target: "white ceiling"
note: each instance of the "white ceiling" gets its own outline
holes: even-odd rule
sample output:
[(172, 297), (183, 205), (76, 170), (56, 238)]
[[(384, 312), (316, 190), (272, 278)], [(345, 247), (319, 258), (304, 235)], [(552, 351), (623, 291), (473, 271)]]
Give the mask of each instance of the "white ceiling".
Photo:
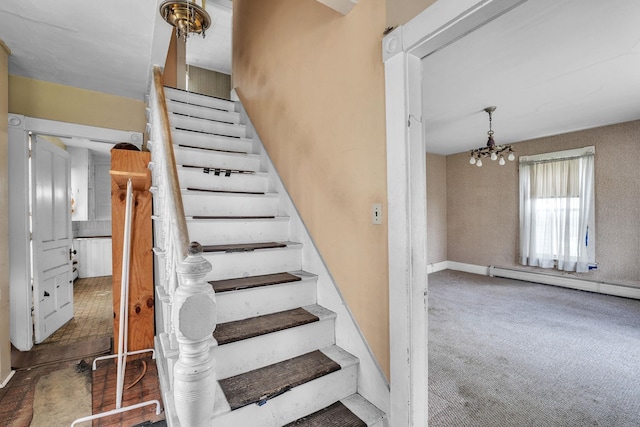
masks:
[[(112, 0), (90, 1), (68, 0), (1, 0), (0, 5), (0, 37), (12, 51), (9, 61), (9, 74), (16, 75), (136, 99), (145, 99), (151, 64), (164, 64), (172, 27), (162, 20), (158, 11), (162, 0)], [(231, 0), (209, 0), (205, 5), (212, 18), (212, 26), (207, 32), (204, 42), (192, 35), (187, 48), (187, 62), (200, 67), (230, 73), (231, 65)]]
[(489, 117), (483, 109), (494, 104), (498, 108), (493, 115), (493, 128), (497, 145), (633, 120), (640, 118), (640, 0), (529, 0), (513, 10), (447, 47), (423, 59), (424, 88), (423, 99), (423, 112), (428, 152), (447, 155), (486, 145)]

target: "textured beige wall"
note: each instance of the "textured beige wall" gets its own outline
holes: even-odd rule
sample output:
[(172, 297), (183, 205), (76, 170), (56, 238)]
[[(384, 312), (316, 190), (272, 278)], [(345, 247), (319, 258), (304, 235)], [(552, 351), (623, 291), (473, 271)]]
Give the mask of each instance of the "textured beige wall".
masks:
[(446, 156), (427, 153), (426, 158), (427, 198), (427, 260), (428, 264), (440, 262), (447, 260), (447, 192), (446, 169)]
[(146, 127), (145, 105), (143, 101), (96, 92), (13, 75), (9, 75), (9, 112), (32, 117), (113, 129), (129, 131), (144, 132)]
[[(9, 315), (10, 308), (9, 301), (9, 277), (8, 216), (8, 204), (4, 202), (0, 208), (0, 383), (4, 381), (11, 370)], [(8, 60), (9, 50), (0, 39), (0, 200), (8, 201)]]
[(382, 31), (385, 21), (385, 4), (383, 0), (362, 1), (345, 17), (314, 0), (280, 0), (264, 1), (235, 0), (233, 16), (233, 83), (311, 234), (380, 364), (389, 376), (388, 287), (387, 226), (371, 224), (372, 203), (383, 203), (383, 216), (386, 212), (386, 171), (384, 73), (381, 52)]
[(188, 87), (189, 91), (225, 99), (230, 99), (231, 87), (231, 76), (226, 74), (189, 65), (187, 69), (188, 75)]
[[(515, 144), (514, 149), (518, 155), (529, 155), (594, 145), (596, 149), (595, 163), (596, 259), (599, 264), (599, 270), (578, 276), (587, 279), (640, 287), (640, 166), (640, 120), (621, 124), (528, 141)], [(519, 198), (517, 162), (508, 162), (503, 168), (489, 161), (480, 168), (469, 165), (467, 152), (447, 157), (448, 260), (481, 265), (492, 265), (523, 268), (517, 263), (519, 226), (518, 209)]]
[(387, 13), (386, 24), (387, 27), (394, 27), (405, 24), (429, 6), (436, 2), (436, 0), (386, 0), (386, 15)]

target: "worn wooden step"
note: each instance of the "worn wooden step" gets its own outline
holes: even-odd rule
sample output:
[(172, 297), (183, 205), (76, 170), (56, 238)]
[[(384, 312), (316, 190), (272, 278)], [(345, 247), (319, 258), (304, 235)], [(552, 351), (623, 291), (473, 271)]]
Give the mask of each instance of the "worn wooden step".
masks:
[(287, 244), (282, 242), (264, 242), (262, 243), (251, 243), (233, 244), (211, 245), (206, 245), (202, 246), (204, 252), (224, 252), (228, 253), (241, 252), (251, 252), (255, 250), (264, 249), (282, 248), (287, 246)]
[(297, 281), (302, 281), (301, 277), (292, 275), (292, 274), (285, 272), (280, 273), (255, 276), (214, 281), (208, 282), (213, 286), (215, 293), (245, 289)]
[(180, 89), (167, 87), (164, 87), (165, 97), (168, 100), (175, 100), (189, 103), (190, 104), (203, 106), (228, 111), (235, 111), (235, 103), (232, 101), (207, 95), (195, 93)]
[(316, 350), (312, 352), (272, 365), (219, 381), (221, 387), (232, 410), (254, 403), (262, 402), (267, 403), (268, 400), (286, 392), (295, 387), (336, 371), (340, 370), (340, 365), (320, 351)]
[[(218, 323), (221, 323), (269, 314), (299, 307), (303, 307), (316, 304), (317, 300), (317, 275), (302, 271), (295, 271), (290, 273), (297, 281), (286, 281), (288, 276), (277, 273), (270, 275), (254, 276), (244, 279), (233, 279), (218, 281), (212, 281), (216, 290)], [(259, 278), (265, 277), (264, 282)], [(273, 276), (273, 280), (268, 279)]]
[(302, 307), (308, 314), (296, 309), (237, 321), (220, 323), (214, 332), (214, 337), (219, 338), (219, 345), (214, 348), (214, 356), (217, 362), (216, 374), (218, 379), (226, 378), (237, 375), (301, 355), (322, 348), (330, 346), (335, 344), (335, 325), (336, 313), (316, 304)]
[(207, 261), (211, 262), (214, 267), (210, 272), (205, 275), (204, 281), (228, 279), (238, 277), (244, 277), (268, 274), (272, 274), (284, 271), (297, 271), (302, 269), (302, 244), (294, 242), (283, 242), (285, 246), (270, 248), (263, 248), (258, 250), (240, 251), (228, 251), (204, 252), (203, 256)]
[(265, 194), (264, 192), (252, 191), (241, 191), (221, 190), (217, 190), (202, 188), (187, 187), (186, 190), (189, 191), (199, 192), (218, 193), (242, 194), (252, 194), (254, 195)]
[(249, 242), (262, 242), (285, 241), (289, 239), (290, 235), (290, 221), (289, 217), (279, 216), (281, 217), (216, 217), (218, 218), (187, 217), (187, 224), (189, 235), (202, 244), (214, 242), (218, 244), (225, 244)]
[(198, 147), (174, 146), (174, 152), (177, 165), (188, 165), (192, 167), (201, 168), (201, 171), (206, 171), (213, 172), (217, 169), (244, 171), (245, 172), (257, 172), (260, 168), (260, 157), (254, 154), (226, 152), (218, 150), (204, 149)]
[(244, 216), (277, 216), (279, 197), (278, 193), (251, 194), (233, 193), (207, 192), (194, 190), (181, 190), (183, 203), (186, 216), (194, 217), (199, 216), (203, 217), (210, 216), (227, 216), (231, 217)]
[(201, 191), (217, 191), (236, 192), (258, 194), (262, 194), (267, 190), (269, 181), (267, 173), (258, 172), (244, 173), (240, 172), (236, 169), (211, 169), (206, 171), (202, 168), (195, 168), (179, 166), (177, 168), (179, 183), (182, 188), (197, 188)]
[(221, 122), (213, 120), (204, 119), (173, 113), (169, 113), (169, 123), (172, 128), (174, 128), (194, 131), (240, 138), (246, 137), (246, 129), (244, 125)]
[[(338, 364), (340, 369), (293, 387), (283, 394), (268, 400), (266, 404), (262, 406), (251, 404), (231, 410), (229, 404), (219, 404), (211, 424), (219, 427), (256, 426), (281, 426), (294, 421), (308, 414), (313, 413), (321, 409), (356, 393), (358, 372), (358, 359), (335, 345), (319, 350), (326, 356)], [(280, 378), (289, 371), (287, 364), (278, 364), (266, 366), (266, 386), (260, 385), (252, 394), (262, 394), (258, 397), (266, 395), (271, 390), (279, 390), (289, 382)], [(315, 362), (311, 361), (310, 366), (302, 366), (300, 371), (305, 371), (309, 368), (313, 370)], [(251, 383), (244, 383), (249, 390), (253, 390)], [(243, 375), (253, 376), (254, 370)], [(243, 400), (234, 396), (234, 401)], [(296, 371), (290, 371), (295, 377)], [(233, 382), (243, 382), (241, 379)], [(220, 394), (225, 396), (226, 392)], [(237, 386), (232, 389), (237, 390)]]
[(190, 148), (198, 148), (236, 152), (251, 153), (253, 149), (253, 140), (246, 138), (242, 138), (223, 136), (177, 129), (172, 129), (171, 134), (174, 145), (183, 146)]
[(167, 110), (171, 113), (178, 113), (196, 117), (197, 117), (231, 123), (239, 123), (240, 119), (240, 113), (228, 111), (209, 107), (197, 105), (186, 101), (170, 100), (167, 103)]
[(299, 419), (291, 423), (285, 425), (284, 427), (367, 427), (366, 423), (359, 418), (352, 412), (341, 402), (337, 402), (314, 413)]
[(303, 308), (298, 308), (290, 310), (231, 322), (218, 324), (213, 334), (219, 345), (221, 345), (254, 337), (318, 321), (320, 319)]

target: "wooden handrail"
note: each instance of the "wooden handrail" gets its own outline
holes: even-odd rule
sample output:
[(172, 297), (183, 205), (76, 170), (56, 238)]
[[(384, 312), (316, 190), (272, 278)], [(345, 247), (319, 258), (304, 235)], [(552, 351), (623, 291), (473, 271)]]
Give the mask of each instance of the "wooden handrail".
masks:
[(162, 137), (159, 142), (163, 151), (167, 164), (165, 169), (168, 176), (171, 197), (169, 198), (172, 208), (172, 220), (176, 222), (173, 228), (174, 238), (179, 255), (179, 259), (183, 259), (187, 257), (189, 244), (190, 243), (182, 199), (179, 184), (174, 152), (164, 91), (162, 80), (162, 72), (160, 67), (154, 65), (153, 70), (154, 89), (156, 94), (156, 105), (153, 106), (161, 116), (160, 118)]

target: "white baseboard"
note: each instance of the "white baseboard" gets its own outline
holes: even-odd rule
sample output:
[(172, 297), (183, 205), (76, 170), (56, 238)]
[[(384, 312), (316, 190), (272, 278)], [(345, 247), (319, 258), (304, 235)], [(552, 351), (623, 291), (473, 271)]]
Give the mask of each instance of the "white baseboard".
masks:
[(428, 274), (448, 269), (448, 261), (443, 261), (441, 262), (433, 263), (427, 265), (427, 274)]
[[(609, 295), (636, 299), (640, 300), (640, 288), (622, 285), (591, 281), (578, 278), (547, 274), (539, 272), (514, 269), (503, 268), (492, 266), (485, 266), (449, 261), (437, 263), (439, 270), (435, 269), (436, 264), (433, 264), (433, 268), (431, 272), (428, 265), (428, 273), (447, 269), (483, 275), (508, 278), (574, 289), (587, 291)], [(442, 265), (447, 265), (443, 269)]]
[(14, 375), (16, 371), (15, 370), (11, 370), (7, 376), (0, 384), (0, 388), (4, 388), (9, 382)]

